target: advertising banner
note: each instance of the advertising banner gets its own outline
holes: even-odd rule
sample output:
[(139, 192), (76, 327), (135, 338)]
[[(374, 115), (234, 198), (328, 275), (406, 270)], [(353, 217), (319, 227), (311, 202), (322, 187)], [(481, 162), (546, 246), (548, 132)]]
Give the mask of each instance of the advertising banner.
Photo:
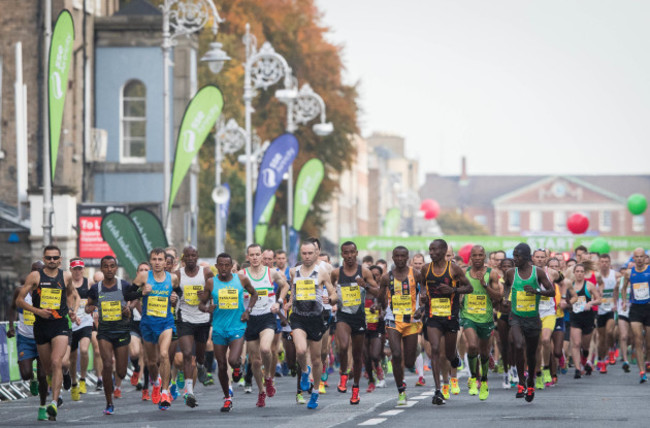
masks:
[(160, 220), (155, 214), (148, 210), (143, 208), (139, 208), (130, 212), (129, 216), (135, 225), (139, 232), (148, 254), (153, 248), (164, 248), (168, 247), (168, 243), (164, 229)]
[(383, 223), (382, 232), (383, 236), (393, 236), (397, 234), (401, 220), (401, 212), (399, 208), (392, 208), (387, 212)]
[(126, 205), (88, 204), (79, 204), (77, 207), (78, 221), (78, 256), (84, 259), (86, 266), (93, 267), (99, 267), (100, 259), (106, 255), (111, 255), (115, 256), (108, 243), (103, 240), (101, 232), (101, 225), (102, 219), (107, 213), (116, 212), (126, 213), (127, 208)]
[(255, 228), (255, 242), (263, 246), (265, 241), (266, 236), (273, 211), (276, 201), (275, 195), (273, 195), (262, 214), (261, 218)]
[(148, 260), (148, 255), (144, 244), (137, 228), (129, 216), (123, 213), (113, 212), (104, 216), (101, 225), (101, 231), (103, 239), (108, 243), (115, 254), (121, 267), (123, 267), (132, 279), (136, 277), (137, 268), (140, 263)]
[(311, 159), (303, 165), (298, 176), (295, 188), (294, 205), (294, 209), (293, 228), (300, 231), (316, 194), (324, 176), (324, 164), (318, 159)]

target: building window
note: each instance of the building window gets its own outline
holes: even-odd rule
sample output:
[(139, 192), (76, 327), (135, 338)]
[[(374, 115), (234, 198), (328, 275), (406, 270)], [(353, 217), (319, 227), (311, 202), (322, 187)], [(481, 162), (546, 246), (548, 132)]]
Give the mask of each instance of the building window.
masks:
[(554, 231), (558, 232), (562, 232), (566, 231), (566, 222), (567, 220), (566, 213), (562, 211), (554, 211), (553, 217)]
[(601, 212), (599, 218), (599, 230), (602, 232), (610, 232), (612, 229), (612, 212), (607, 210)]
[(520, 212), (518, 211), (508, 211), (508, 230), (511, 231), (519, 231), (520, 229)]
[(130, 80), (123, 88), (121, 104), (121, 138), (122, 160), (136, 162), (144, 162), (146, 159), (146, 87), (140, 80)]
[(542, 230), (542, 215), (541, 211), (531, 211), (529, 214), (529, 230), (535, 232), (543, 231)]
[(642, 215), (637, 215), (632, 217), (633, 221), (632, 222), (632, 230), (635, 232), (644, 232), (645, 228), (645, 217)]

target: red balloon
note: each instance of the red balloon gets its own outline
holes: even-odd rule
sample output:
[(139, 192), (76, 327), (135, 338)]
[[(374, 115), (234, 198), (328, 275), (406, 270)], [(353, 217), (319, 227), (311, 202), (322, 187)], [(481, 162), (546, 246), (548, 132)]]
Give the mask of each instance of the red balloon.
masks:
[(462, 246), (458, 252), (458, 256), (462, 257), (464, 263), (468, 264), (469, 262), (472, 246), (473, 248), (474, 244), (466, 244)]
[(430, 202), (428, 205), (424, 215), (425, 219), (431, 220), (437, 217), (440, 211), (440, 207), (438, 203), (434, 200), (426, 200)]
[(573, 213), (567, 220), (567, 226), (568, 230), (575, 234), (582, 234), (586, 232), (589, 226), (589, 221), (587, 217), (579, 213)]
[(422, 200), (420, 208), (421, 211), (425, 211), (426, 212), (431, 210), (435, 208), (435, 207), (439, 205), (432, 199), (424, 199), (426, 200)]

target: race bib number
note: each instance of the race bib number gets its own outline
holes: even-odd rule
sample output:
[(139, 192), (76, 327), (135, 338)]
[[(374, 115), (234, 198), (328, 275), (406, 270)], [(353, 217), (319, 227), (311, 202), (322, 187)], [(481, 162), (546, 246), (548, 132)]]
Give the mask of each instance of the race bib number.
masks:
[(23, 316), (24, 324), (27, 326), (33, 326), (35, 321), (35, 317), (34, 313), (25, 310), (24, 312), (23, 310)]
[(603, 297), (602, 299), (601, 308), (608, 311), (609, 310), (611, 310), (613, 306), (613, 297)]
[(644, 282), (640, 283), (635, 283), (633, 284), (634, 294), (634, 299), (637, 300), (646, 300), (650, 298), (650, 292), (648, 282)]
[(451, 317), (451, 302), (450, 298), (432, 298), (430, 301), (430, 316), (447, 317)]
[(396, 294), (392, 296), (392, 301), (393, 311), (394, 315), (400, 315), (404, 316), (413, 314), (413, 308), (411, 296), (410, 294), (404, 295), (398, 295)]
[(219, 309), (226, 310), (236, 310), (239, 306), (239, 291), (235, 289), (223, 288), (218, 290), (218, 297), (219, 301), (218, 305)]
[(269, 295), (269, 290), (267, 289), (256, 289), (258, 297), (256, 302), (255, 307), (262, 308), (266, 306), (268, 301)]
[(296, 300), (301, 301), (316, 301), (316, 288), (315, 283), (313, 279), (299, 279), (296, 283)]
[(586, 296), (578, 296), (578, 300), (573, 304), (573, 312), (576, 313), (580, 313), (585, 311), (586, 300)]
[(352, 285), (348, 286), (342, 286), (341, 289), (343, 306), (346, 307), (357, 306), (361, 304), (361, 294), (360, 289), (358, 285)]
[(516, 310), (520, 312), (534, 312), (536, 309), (536, 295), (529, 293), (525, 291), (517, 291), (516, 298)]
[(60, 309), (62, 291), (61, 289), (47, 288), (41, 288), (41, 298), (40, 307), (43, 309), (51, 309), (56, 310)]
[(365, 308), (365, 312), (366, 322), (368, 324), (375, 324), (379, 322), (379, 311), (371, 312), (371, 308)]
[(155, 296), (149, 296), (147, 304), (147, 315), (149, 316), (165, 318), (167, 315), (169, 301), (167, 297)]
[(120, 301), (103, 301), (101, 303), (102, 321), (118, 321), (122, 320), (122, 309)]
[(466, 309), (469, 314), (483, 315), (487, 313), (487, 295), (474, 295), (470, 294), (465, 297), (467, 298)]
[(79, 309), (84, 310), (87, 304), (87, 299), (80, 299), (79, 302)]
[(194, 306), (198, 306), (200, 302), (198, 296), (198, 292), (203, 290), (203, 285), (188, 285), (190, 286), (185, 286), (183, 291), (184, 295), (185, 302), (189, 305)]

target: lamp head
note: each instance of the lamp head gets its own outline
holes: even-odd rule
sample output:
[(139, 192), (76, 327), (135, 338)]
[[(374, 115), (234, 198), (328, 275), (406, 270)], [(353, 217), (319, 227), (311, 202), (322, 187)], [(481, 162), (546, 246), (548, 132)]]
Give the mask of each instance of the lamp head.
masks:
[(212, 42), (208, 51), (201, 59), (201, 61), (207, 62), (211, 71), (215, 74), (219, 73), (223, 67), (226, 61), (231, 59), (228, 55), (222, 48), (222, 44), (218, 42)]
[(332, 123), (331, 122), (327, 122), (325, 123), (320, 123), (313, 125), (313, 130), (315, 134), (321, 137), (327, 136), (333, 132), (334, 128)]

